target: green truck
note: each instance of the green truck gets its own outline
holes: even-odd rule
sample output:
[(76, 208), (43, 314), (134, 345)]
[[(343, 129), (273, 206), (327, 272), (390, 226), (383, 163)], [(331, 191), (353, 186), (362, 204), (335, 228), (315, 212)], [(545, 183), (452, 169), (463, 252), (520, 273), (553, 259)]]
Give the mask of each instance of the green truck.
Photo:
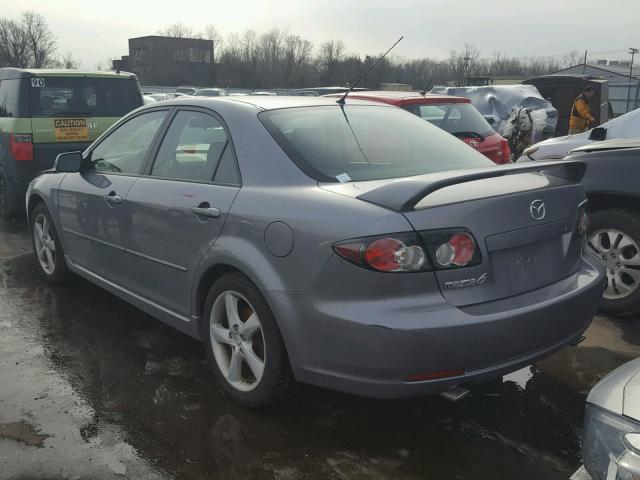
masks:
[(7, 218), (21, 213), (24, 208), (24, 195), (30, 181), (38, 172), (52, 167), (57, 155), (62, 152), (83, 150), (122, 116), (144, 104), (136, 75), (124, 72), (87, 72), (72, 70), (53, 70), (0, 68), (0, 218)]

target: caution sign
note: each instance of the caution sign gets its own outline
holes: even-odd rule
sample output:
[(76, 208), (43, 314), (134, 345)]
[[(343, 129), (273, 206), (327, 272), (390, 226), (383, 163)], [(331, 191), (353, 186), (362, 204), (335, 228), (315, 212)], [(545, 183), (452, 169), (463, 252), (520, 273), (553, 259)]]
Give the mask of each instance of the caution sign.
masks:
[(89, 135), (86, 119), (54, 119), (54, 129), (55, 137), (57, 142), (78, 142), (89, 141)]

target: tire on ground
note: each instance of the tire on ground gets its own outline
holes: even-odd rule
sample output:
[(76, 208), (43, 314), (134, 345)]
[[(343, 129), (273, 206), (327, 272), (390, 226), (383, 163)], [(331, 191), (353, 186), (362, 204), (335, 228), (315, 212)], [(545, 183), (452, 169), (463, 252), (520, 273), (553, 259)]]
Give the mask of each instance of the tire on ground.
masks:
[[(205, 345), (208, 363), (223, 391), (236, 402), (247, 407), (261, 407), (273, 404), (285, 397), (290, 387), (292, 376), (287, 354), (282, 336), (272, 312), (264, 298), (255, 285), (245, 276), (239, 272), (225, 274), (214, 283), (208, 293), (203, 311), (202, 324), (202, 338)], [(252, 390), (244, 391), (237, 389), (228, 382), (219, 367), (214, 355), (210, 333), (211, 313), (216, 300), (222, 293), (235, 290), (247, 299), (260, 320), (265, 346), (264, 371), (261, 380)]]
[[(620, 209), (604, 209), (593, 212), (591, 218), (591, 223), (588, 237), (600, 230), (614, 229), (622, 232), (630, 237), (640, 246), (640, 213), (632, 210)], [(629, 295), (620, 299), (608, 299), (603, 297), (600, 309), (603, 313), (614, 316), (628, 316), (640, 311), (640, 283), (637, 288)]]
[[(60, 284), (68, 281), (73, 277), (67, 266), (64, 257), (64, 253), (55, 224), (45, 204), (41, 203), (35, 207), (30, 216), (30, 227), (32, 243), (38, 267), (40, 273), (48, 283), (55, 284)], [(37, 235), (35, 227), (35, 223), (41, 216), (45, 217), (49, 225), (51, 237), (55, 245), (55, 259), (54, 268), (51, 273), (46, 272), (40, 263), (36, 250), (35, 235)]]

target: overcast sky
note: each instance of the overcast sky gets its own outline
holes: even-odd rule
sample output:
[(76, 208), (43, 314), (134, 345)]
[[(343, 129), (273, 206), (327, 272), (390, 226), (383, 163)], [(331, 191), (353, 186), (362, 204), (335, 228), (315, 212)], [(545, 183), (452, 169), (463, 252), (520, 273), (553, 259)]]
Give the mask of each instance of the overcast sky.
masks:
[(127, 54), (127, 38), (155, 34), (161, 28), (178, 21), (198, 29), (213, 23), (223, 35), (252, 28), (260, 32), (276, 26), (288, 29), (312, 41), (316, 47), (323, 39), (342, 38), (350, 51), (362, 53), (381, 53), (401, 35), (406, 37), (394, 50), (394, 54), (412, 58), (429, 56), (445, 57), (451, 49), (462, 49), (465, 43), (473, 43), (487, 56), (498, 50), (514, 56), (559, 55), (571, 50), (590, 50), (595, 58), (624, 59), (627, 47), (640, 47), (640, 0), (532, 0), (305, 0), (246, 0), (222, 1), (200, 0), (165, 1), (131, 0), (19, 0), (0, 0), (0, 17), (18, 17), (23, 10), (31, 9), (44, 15), (59, 41), (59, 53), (70, 51), (87, 68), (95, 68), (96, 63)]

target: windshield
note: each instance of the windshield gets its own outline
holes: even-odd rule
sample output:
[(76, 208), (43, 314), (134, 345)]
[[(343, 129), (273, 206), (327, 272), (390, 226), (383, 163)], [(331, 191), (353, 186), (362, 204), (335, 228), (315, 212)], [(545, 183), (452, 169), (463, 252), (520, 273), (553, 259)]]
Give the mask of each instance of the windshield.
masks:
[(83, 116), (106, 117), (120, 117), (141, 106), (142, 100), (137, 82), (129, 79), (77, 77), (43, 77), (40, 83), (32, 82), (30, 98), (31, 102), (31, 117), (40, 117)]
[(466, 103), (454, 103), (450, 104), (429, 104), (431, 105), (420, 104), (404, 105), (402, 108), (412, 113), (450, 133), (459, 137), (469, 137), (480, 136), (485, 137), (495, 133), (490, 125), (472, 104)]
[(491, 166), (492, 162), (451, 135), (395, 107), (379, 106), (348, 105), (343, 108), (337, 105), (273, 110), (260, 113), (259, 117), (267, 129), (287, 154), (303, 171), (316, 180), (328, 182), (360, 181), (402, 177), (452, 170)]

